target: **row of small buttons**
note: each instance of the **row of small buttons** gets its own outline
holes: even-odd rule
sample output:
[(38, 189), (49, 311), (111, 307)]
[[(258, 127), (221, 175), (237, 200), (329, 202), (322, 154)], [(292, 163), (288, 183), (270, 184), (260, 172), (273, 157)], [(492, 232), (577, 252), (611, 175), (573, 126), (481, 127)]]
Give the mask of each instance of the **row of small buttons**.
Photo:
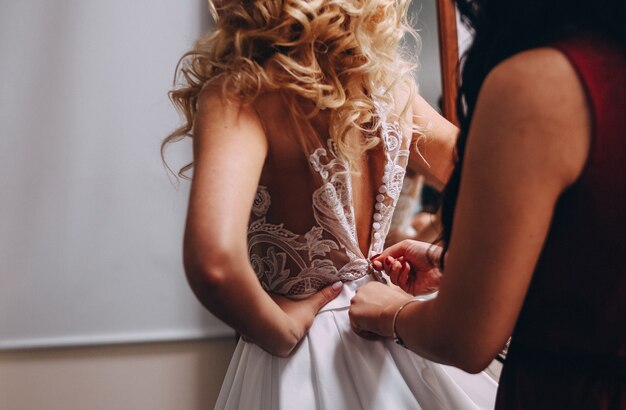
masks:
[(390, 179), (390, 173), (393, 168), (388, 159), (386, 164), (385, 164), (383, 177), (382, 178), (382, 183), (378, 191), (379, 193), (376, 197), (376, 201), (375, 208), (378, 212), (374, 213), (373, 218), (374, 222), (372, 226), (374, 233), (374, 237), (377, 241), (382, 237), (380, 232), (381, 226), (380, 222), (382, 219), (382, 215), (380, 212), (384, 206), (385, 195), (384, 195), (387, 191), (387, 184)]

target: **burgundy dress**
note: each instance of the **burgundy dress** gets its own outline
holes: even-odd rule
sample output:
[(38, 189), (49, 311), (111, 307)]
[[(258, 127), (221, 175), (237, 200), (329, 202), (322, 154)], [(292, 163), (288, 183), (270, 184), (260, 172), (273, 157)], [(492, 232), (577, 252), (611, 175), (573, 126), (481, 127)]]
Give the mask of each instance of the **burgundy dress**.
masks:
[(626, 51), (599, 35), (585, 34), (568, 39), (553, 46), (564, 53), (576, 70), (586, 92), (593, 122), (592, 139), (587, 163), (578, 181), (561, 195), (557, 203), (549, 232), (513, 335), (512, 342), (501, 376), (496, 409), (626, 409)]

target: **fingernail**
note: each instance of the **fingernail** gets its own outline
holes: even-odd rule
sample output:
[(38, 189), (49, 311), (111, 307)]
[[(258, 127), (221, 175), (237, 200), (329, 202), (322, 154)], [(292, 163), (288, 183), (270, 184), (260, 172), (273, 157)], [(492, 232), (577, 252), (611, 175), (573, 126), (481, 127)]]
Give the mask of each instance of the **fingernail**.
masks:
[(383, 264), (379, 261), (374, 261), (373, 260), (372, 265), (376, 270), (382, 270), (383, 266)]
[(382, 255), (379, 253), (374, 255), (370, 258), (370, 261), (373, 261), (380, 256)]
[(386, 267), (387, 266), (390, 266), (392, 264), (393, 260), (394, 259), (389, 256), (385, 259), (384, 263)]
[(334, 291), (338, 291), (338, 290), (342, 289), (343, 285), (343, 283), (342, 281), (338, 281), (332, 284), (332, 288)]
[(398, 261), (402, 263), (403, 261), (404, 263), (404, 256), (399, 256), (401, 257), (397, 258)]

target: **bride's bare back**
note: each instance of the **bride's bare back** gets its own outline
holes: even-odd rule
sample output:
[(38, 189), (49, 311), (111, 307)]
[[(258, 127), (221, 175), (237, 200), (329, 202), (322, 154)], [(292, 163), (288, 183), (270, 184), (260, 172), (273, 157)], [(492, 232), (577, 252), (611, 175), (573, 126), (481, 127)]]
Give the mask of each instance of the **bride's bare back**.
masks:
[[(310, 127), (306, 126), (306, 122), (289, 115), (288, 101), (277, 94), (268, 94), (256, 101), (254, 106), (263, 124), (268, 144), (268, 149), (250, 217), (248, 232), (248, 249), (251, 263), (265, 289), (292, 297), (305, 297), (338, 280), (355, 280), (372, 272), (368, 258), (381, 251), (400, 190), (408, 161), (411, 133), (402, 130), (398, 123), (388, 123), (383, 117), (379, 145), (362, 156), (354, 167), (339, 153), (329, 134), (329, 112), (323, 111), (310, 121)], [(357, 138), (365, 138), (360, 131), (355, 130)], [(380, 108), (378, 115), (385, 116)]]

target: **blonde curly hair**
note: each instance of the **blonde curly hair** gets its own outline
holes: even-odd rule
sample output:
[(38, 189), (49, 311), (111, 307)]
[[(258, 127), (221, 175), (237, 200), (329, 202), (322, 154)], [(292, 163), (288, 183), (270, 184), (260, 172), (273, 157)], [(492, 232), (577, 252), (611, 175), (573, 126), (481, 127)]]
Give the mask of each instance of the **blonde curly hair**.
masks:
[[(280, 90), (286, 94), (311, 101), (315, 109), (307, 113), (297, 104), (289, 104), (293, 115), (310, 119), (321, 110), (330, 110), (330, 136), (335, 142), (340, 153), (352, 163), (365, 151), (377, 145), (380, 140), (375, 136), (380, 124), (374, 101), (387, 112), (396, 112), (391, 89), (401, 82), (414, 81), (410, 73), (416, 65), (401, 46), (406, 33), (418, 40), (417, 35), (407, 21), (407, 12), (410, 0), (208, 0), (217, 27), (199, 39), (191, 51), (184, 54), (178, 63), (175, 82), (179, 85), (170, 92), (170, 98), (185, 120), (184, 124), (166, 137), (161, 146), (161, 155), (168, 144), (191, 136), (197, 111), (197, 102), (204, 88), (217, 86), (225, 95), (233, 96), (243, 103), (252, 103), (261, 93)], [(356, 128), (366, 131), (366, 140), (350, 138), (350, 131)], [(180, 170), (179, 177), (191, 168), (190, 164)]]

